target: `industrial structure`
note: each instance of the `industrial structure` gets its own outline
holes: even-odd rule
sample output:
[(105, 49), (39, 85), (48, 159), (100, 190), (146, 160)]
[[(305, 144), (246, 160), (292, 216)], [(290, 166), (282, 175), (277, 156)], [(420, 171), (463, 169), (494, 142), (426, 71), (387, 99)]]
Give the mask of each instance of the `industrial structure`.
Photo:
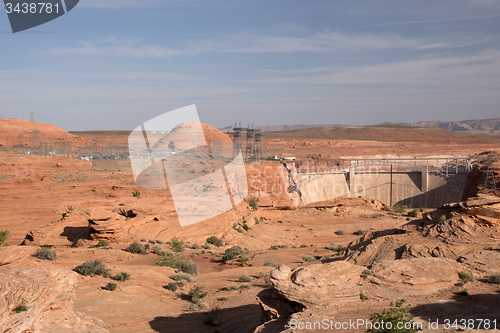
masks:
[(228, 133), (232, 139), (234, 147), (234, 151), (237, 152), (241, 150), (244, 156), (246, 162), (256, 162), (261, 160), (262, 156), (262, 133), (261, 129), (248, 125), (248, 127), (241, 127), (241, 122), (238, 126), (235, 122), (235, 126)]

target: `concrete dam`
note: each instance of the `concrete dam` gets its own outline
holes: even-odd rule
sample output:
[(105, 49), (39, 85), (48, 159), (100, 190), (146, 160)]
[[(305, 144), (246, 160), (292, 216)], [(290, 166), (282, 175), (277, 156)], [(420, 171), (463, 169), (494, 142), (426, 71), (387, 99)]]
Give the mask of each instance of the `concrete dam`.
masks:
[(466, 186), (468, 174), (474, 166), (474, 161), (469, 158), (434, 158), (432, 159), (388, 159), (352, 160), (304, 161), (282, 162), (288, 171), (290, 185), (298, 191), (304, 204), (329, 200), (339, 197), (348, 197), (361, 196), (382, 201), (385, 205), (392, 206), (398, 204), (407, 206), (433, 208), (441, 206), (446, 203), (461, 201)]

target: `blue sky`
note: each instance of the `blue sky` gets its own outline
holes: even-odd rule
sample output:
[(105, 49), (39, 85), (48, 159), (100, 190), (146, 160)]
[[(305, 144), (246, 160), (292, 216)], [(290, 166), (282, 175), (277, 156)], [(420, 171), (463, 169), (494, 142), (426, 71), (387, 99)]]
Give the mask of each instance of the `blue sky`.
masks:
[(187, 105), (196, 104), (202, 121), (220, 128), (238, 122), (257, 125), (295, 124), (341, 124), (368, 125), (391, 121), (398, 122), (500, 118), (500, 0), (448, 1), (385, 1), (207, 0), (81, 0), (76, 8), (58, 19), (24, 32), (12, 34), (6, 13), (0, 14), (0, 112), (4, 117), (27, 119), (32, 110), (36, 121), (53, 124), (68, 130), (132, 129), (150, 118)]

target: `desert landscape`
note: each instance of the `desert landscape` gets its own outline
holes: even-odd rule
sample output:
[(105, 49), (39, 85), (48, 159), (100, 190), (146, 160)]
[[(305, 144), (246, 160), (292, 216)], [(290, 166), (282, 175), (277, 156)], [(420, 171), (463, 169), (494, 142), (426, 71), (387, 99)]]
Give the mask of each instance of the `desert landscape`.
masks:
[[(367, 332), (367, 323), (390, 308), (401, 309), (403, 321), (424, 332), (498, 331), (500, 327), (500, 138), (494, 126), (485, 131), (452, 131), (434, 127), (421, 127), (399, 124), (306, 128), (289, 131), (264, 131), (262, 137), (262, 159), (245, 164), (248, 192), (246, 199), (226, 212), (201, 222), (181, 227), (170, 189), (143, 189), (136, 184), (130, 158), (124, 156), (130, 131), (69, 132), (51, 125), (0, 117), (0, 203), (0, 328), (2, 332), (256, 332)], [(343, 184), (342, 193), (312, 195), (311, 183), (320, 179)], [(231, 135), (204, 124), (203, 131), (208, 142), (231, 142)], [(326, 167), (317, 173), (305, 164)], [(159, 135), (167, 146), (171, 134)], [(383, 176), (383, 183), (374, 183), (371, 178)], [(370, 192), (368, 183), (380, 189)], [(358, 191), (359, 183), (368, 187)], [(99, 160), (92, 152), (103, 154)], [(392, 193), (402, 187), (399, 196)]]

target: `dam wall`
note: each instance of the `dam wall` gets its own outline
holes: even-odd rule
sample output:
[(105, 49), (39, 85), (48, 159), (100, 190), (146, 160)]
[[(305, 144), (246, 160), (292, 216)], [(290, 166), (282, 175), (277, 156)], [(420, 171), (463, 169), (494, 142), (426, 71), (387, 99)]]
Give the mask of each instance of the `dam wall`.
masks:
[(468, 172), (447, 175), (446, 177), (441, 177), (423, 168), (419, 171), (384, 171), (372, 172), (364, 170), (358, 171), (353, 166), (346, 172), (319, 174), (300, 174), (295, 177), (300, 189), (302, 201), (306, 204), (333, 199), (339, 197), (350, 197), (361, 196), (381, 201), (389, 207), (397, 204), (418, 207), (435, 208), (441, 206), (445, 203), (460, 201), (464, 191)]

